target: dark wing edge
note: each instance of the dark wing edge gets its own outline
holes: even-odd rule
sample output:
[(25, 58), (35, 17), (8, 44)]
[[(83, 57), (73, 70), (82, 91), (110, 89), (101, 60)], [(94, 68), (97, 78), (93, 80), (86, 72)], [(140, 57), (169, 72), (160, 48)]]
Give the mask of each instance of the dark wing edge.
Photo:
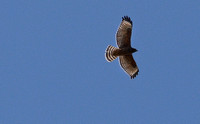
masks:
[(123, 17), (122, 18), (122, 22), (124, 20), (130, 22), (132, 26), (132, 21), (129, 16), (125, 16)]
[(138, 75), (139, 71), (139, 69), (137, 69), (137, 72), (131, 76), (131, 79), (133, 79)]
[(135, 60), (134, 60), (132, 55), (124, 55), (126, 56), (121, 56), (119, 57), (120, 65), (125, 72), (129, 75), (130, 75), (131, 79), (134, 79), (138, 74), (139, 70), (136, 64)]

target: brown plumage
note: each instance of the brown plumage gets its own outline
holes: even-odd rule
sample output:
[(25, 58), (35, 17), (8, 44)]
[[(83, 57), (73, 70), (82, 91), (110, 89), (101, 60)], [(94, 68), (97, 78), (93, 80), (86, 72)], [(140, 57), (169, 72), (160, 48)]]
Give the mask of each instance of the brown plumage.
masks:
[(131, 40), (132, 26), (132, 22), (130, 18), (131, 17), (126, 16), (122, 17), (122, 21), (120, 25), (116, 34), (116, 36), (117, 44), (119, 48), (114, 47), (109, 45), (106, 50), (105, 57), (108, 62), (112, 62), (114, 60), (118, 57), (119, 57), (119, 61), (121, 66), (128, 75), (130, 75), (131, 79), (135, 77), (136, 77), (137, 73), (138, 75), (139, 70), (135, 61), (132, 55), (132, 53), (136, 52), (137, 51), (136, 49), (131, 47)]

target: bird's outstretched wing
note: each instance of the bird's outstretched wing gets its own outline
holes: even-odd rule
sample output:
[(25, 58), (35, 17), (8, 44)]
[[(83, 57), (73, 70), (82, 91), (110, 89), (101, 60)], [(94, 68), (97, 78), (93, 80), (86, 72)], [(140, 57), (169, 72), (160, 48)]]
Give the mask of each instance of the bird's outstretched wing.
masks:
[(131, 40), (132, 26), (132, 22), (130, 18), (131, 17), (125, 16), (123, 18), (122, 16), (122, 21), (120, 25), (116, 34), (116, 36), (117, 44), (119, 48), (126, 47), (130, 47), (131, 45)]
[(127, 74), (131, 76), (131, 79), (135, 77), (136, 77), (137, 73), (138, 75), (139, 70), (135, 61), (136, 60), (134, 60), (132, 55), (125, 55), (123, 56), (119, 56), (119, 59), (121, 67), (122, 67)]

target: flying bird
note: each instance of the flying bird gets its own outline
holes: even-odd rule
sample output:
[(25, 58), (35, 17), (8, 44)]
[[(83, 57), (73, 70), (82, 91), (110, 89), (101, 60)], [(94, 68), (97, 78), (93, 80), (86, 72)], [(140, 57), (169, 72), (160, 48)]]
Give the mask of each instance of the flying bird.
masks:
[(135, 61), (132, 55), (132, 53), (137, 52), (137, 49), (131, 47), (131, 36), (133, 24), (132, 25), (132, 21), (129, 16), (124, 16), (123, 18), (122, 16), (122, 21), (117, 31), (116, 35), (116, 39), (118, 48), (110, 45), (107, 48), (105, 52), (105, 57), (108, 62), (112, 62), (114, 60), (118, 57), (119, 57), (119, 62), (122, 68), (131, 78), (132, 80), (138, 74), (139, 70)]

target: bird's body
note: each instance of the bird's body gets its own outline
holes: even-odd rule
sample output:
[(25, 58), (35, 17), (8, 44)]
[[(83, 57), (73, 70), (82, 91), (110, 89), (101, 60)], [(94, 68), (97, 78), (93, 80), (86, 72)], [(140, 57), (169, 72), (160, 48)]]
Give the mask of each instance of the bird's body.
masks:
[(125, 16), (123, 18), (122, 16), (122, 21), (118, 29), (116, 36), (117, 44), (119, 48), (114, 47), (110, 45), (107, 47), (105, 56), (107, 61), (110, 62), (111, 62), (117, 58), (118, 57), (119, 57), (119, 61), (121, 66), (124, 70), (125, 72), (131, 76), (131, 79), (135, 77), (138, 74), (139, 70), (136, 64), (136, 63), (133, 58), (132, 53), (136, 52), (137, 51), (136, 49), (131, 47), (131, 38), (132, 26), (132, 22), (130, 18), (131, 17)]
[(115, 50), (117, 51), (113, 52), (114, 57), (115, 56), (119, 56), (128, 55), (133, 55), (131, 54), (137, 51), (137, 50), (133, 48), (129, 47), (125, 48), (119, 48)]

